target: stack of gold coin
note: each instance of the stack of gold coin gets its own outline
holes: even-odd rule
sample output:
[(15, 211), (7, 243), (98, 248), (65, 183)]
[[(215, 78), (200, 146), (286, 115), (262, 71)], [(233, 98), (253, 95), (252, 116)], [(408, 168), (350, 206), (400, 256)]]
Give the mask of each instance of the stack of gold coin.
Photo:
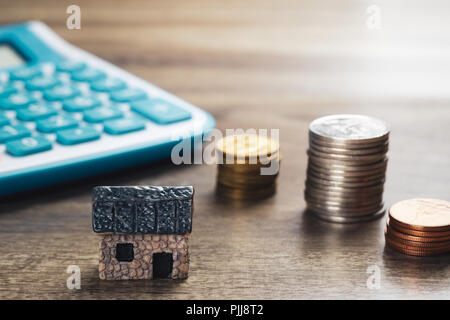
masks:
[(307, 178), (304, 196), (307, 203), (308, 210), (320, 218), (333, 222), (348, 223), (367, 221), (384, 215), (383, 193), (387, 163), (389, 128), (385, 122), (371, 117), (360, 115), (343, 114), (322, 117), (315, 120), (309, 125), (309, 140)]
[(389, 211), (389, 217), (385, 231), (386, 244), (396, 250), (405, 254), (417, 256), (425, 256), (436, 255), (450, 252), (450, 202), (442, 200), (432, 199), (411, 199), (398, 202), (391, 207)]
[(276, 192), (276, 179), (278, 175), (280, 156), (278, 142), (263, 135), (251, 134), (237, 134), (227, 136), (217, 142), (216, 148), (219, 158), (217, 182), (217, 191), (218, 195), (228, 199), (241, 200), (248, 200), (268, 197)]

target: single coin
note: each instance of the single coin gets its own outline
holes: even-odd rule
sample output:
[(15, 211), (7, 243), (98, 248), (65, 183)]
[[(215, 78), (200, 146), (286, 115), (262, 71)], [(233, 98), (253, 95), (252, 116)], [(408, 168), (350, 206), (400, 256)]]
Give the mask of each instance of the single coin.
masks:
[(380, 173), (371, 175), (357, 176), (350, 176), (343, 174), (326, 174), (322, 172), (318, 172), (311, 168), (308, 168), (307, 173), (308, 176), (312, 176), (316, 178), (331, 181), (336, 181), (348, 183), (354, 183), (374, 181), (379, 181), (385, 179), (385, 172)]
[(339, 114), (337, 115), (331, 115), (322, 117), (312, 121), (309, 127), (310, 133), (316, 138), (323, 139), (324, 141), (350, 143), (366, 143), (386, 139), (389, 133), (389, 126), (384, 122), (375, 118), (369, 117), (364, 115), (346, 114)]
[(316, 184), (327, 186), (337, 187), (348, 188), (350, 189), (355, 188), (370, 187), (384, 184), (384, 179), (375, 180), (359, 182), (350, 182), (336, 181), (321, 179), (316, 177), (312, 175), (308, 175), (307, 177), (307, 181)]
[(389, 227), (394, 229), (401, 233), (413, 236), (429, 238), (438, 238), (436, 239), (450, 237), (450, 231), (420, 231), (407, 228), (403, 227), (405, 226), (397, 223), (389, 217), (387, 221), (387, 223)]
[(446, 243), (450, 245), (450, 236), (446, 237), (431, 237), (415, 236), (407, 234), (402, 233), (398, 231), (393, 227), (390, 227), (388, 223), (387, 226), (387, 232), (391, 234), (395, 237), (398, 238), (405, 240), (412, 241), (429, 243)]
[(376, 213), (365, 216), (351, 217), (335, 216), (324, 214), (322, 214), (313, 210), (308, 209), (308, 213), (309, 212), (320, 219), (323, 220), (330, 222), (341, 223), (358, 223), (371, 221), (380, 218), (385, 215), (385, 210), (383, 209)]
[(365, 140), (367, 141), (359, 140), (352, 140), (334, 139), (326, 138), (322, 136), (319, 136), (313, 132), (309, 131), (309, 138), (314, 141), (318, 144), (331, 147), (354, 149), (373, 147), (375, 147), (389, 142), (389, 134), (383, 137), (371, 140)]
[(309, 173), (306, 178), (305, 183), (307, 185), (312, 185), (322, 190), (329, 191), (341, 192), (354, 193), (360, 193), (362, 189), (369, 189), (367, 190), (363, 190), (363, 192), (377, 192), (381, 189), (383, 189), (383, 179), (375, 180), (363, 181), (359, 182), (353, 181), (331, 180), (319, 178), (316, 176)]
[[(218, 180), (217, 181), (222, 184), (233, 188), (241, 188), (256, 189), (264, 187), (274, 183), (275, 179), (274, 178), (270, 179), (262, 179), (258, 180), (254, 179), (239, 179), (235, 177), (234, 178), (230, 177), (224, 177), (219, 174), (218, 176)], [(274, 176), (270, 176), (268, 177), (272, 177)]]
[(217, 181), (218, 182), (233, 188), (242, 189), (246, 189), (250, 190), (262, 188), (275, 183), (276, 179), (254, 180), (246, 179), (242, 179), (226, 177), (221, 177), (219, 174)]
[(388, 247), (394, 250), (403, 254), (410, 255), (410, 256), (423, 257), (433, 256), (440, 255), (447, 253), (446, 251), (438, 252), (440, 251), (435, 251), (431, 252), (427, 251), (422, 251), (424, 250), (419, 251), (402, 247), (398, 247), (390, 242), (391, 241), (387, 240), (386, 243)]
[(366, 169), (372, 169), (376, 167), (378, 163), (385, 160), (386, 156), (384, 155), (374, 160), (356, 160), (358, 159), (350, 160), (343, 160), (320, 157), (310, 152), (310, 150), (307, 150), (307, 154), (310, 159), (308, 160), (313, 162), (317, 165), (323, 167), (330, 167), (328, 168), (336, 167), (340, 167), (349, 170), (358, 171)]
[(305, 190), (304, 193), (305, 200), (310, 200), (315, 202), (322, 203), (329, 205), (343, 207), (355, 207), (368, 206), (378, 204), (383, 202), (382, 195), (368, 199), (348, 198), (349, 199), (341, 198), (337, 197), (323, 196), (319, 194), (310, 193), (309, 190)]
[(381, 154), (386, 154), (388, 150), (387, 144), (380, 147), (376, 147), (361, 149), (354, 149), (336, 148), (324, 147), (311, 143), (310, 142), (309, 147), (312, 151), (328, 154), (338, 155), (354, 157)]
[(368, 186), (353, 187), (349, 187), (336, 184), (327, 184), (317, 183), (312, 180), (311, 176), (307, 176), (307, 180), (305, 180), (305, 189), (308, 189), (315, 193), (320, 193), (328, 196), (329, 195), (331, 196), (353, 198), (360, 196), (360, 198), (371, 198), (382, 193), (384, 189), (384, 185), (382, 183), (376, 184), (372, 184)]
[(358, 143), (347, 143), (344, 141), (339, 142), (335, 141), (325, 140), (320, 138), (316, 138), (315, 135), (309, 132), (309, 140), (310, 144), (319, 145), (324, 147), (333, 148), (344, 148), (348, 150), (358, 150), (366, 148), (376, 148), (389, 143), (389, 137), (387, 136), (383, 139), (376, 140), (372, 142)]
[(221, 170), (219, 170), (217, 174), (218, 178), (220, 179), (224, 178), (224, 179), (240, 181), (245, 182), (247, 181), (252, 182), (252, 181), (256, 183), (260, 182), (271, 181), (275, 180), (278, 176), (278, 173), (273, 175), (263, 175), (259, 174), (255, 175), (242, 173), (237, 173), (225, 172)]
[(369, 208), (370, 207), (364, 208), (342, 208), (316, 204), (309, 201), (307, 204), (307, 208), (320, 213), (323, 214), (335, 216), (351, 217), (355, 217), (368, 215), (373, 214), (384, 208), (383, 204)]
[(330, 146), (322, 145), (320, 141), (316, 141), (310, 138), (309, 143), (310, 148), (320, 152), (336, 154), (360, 155), (364, 155), (382, 153), (387, 153), (389, 146), (388, 142), (382, 143), (384, 144), (379, 144), (372, 146), (361, 145), (356, 148), (348, 148), (342, 145), (340, 146)]
[(357, 203), (363, 205), (373, 204), (381, 202), (383, 198), (383, 194), (381, 193), (374, 195), (370, 196), (360, 195), (356, 195), (352, 197), (343, 197), (343, 196), (330, 193), (320, 193), (315, 191), (308, 188), (304, 192), (307, 196), (317, 200), (318, 201), (328, 201), (340, 203), (356, 204)]
[(273, 154), (278, 152), (279, 148), (278, 142), (266, 136), (254, 134), (239, 134), (233, 135), (226, 136), (217, 142), (217, 150), (224, 155), (230, 155), (235, 158), (242, 159), (246, 159), (262, 157), (269, 157)]
[(310, 176), (318, 179), (337, 182), (348, 183), (352, 183), (375, 182), (383, 180), (385, 180), (385, 173), (375, 175), (361, 176), (357, 176), (335, 175), (325, 174), (323, 173), (314, 171), (313, 169), (308, 169), (307, 172), (307, 176)]
[(450, 250), (443, 248), (445, 249), (437, 249), (421, 248), (419, 249), (415, 247), (412, 247), (393, 241), (389, 238), (385, 238), (386, 244), (387, 244), (392, 248), (402, 253), (409, 254), (407, 255), (422, 256), (429, 256), (442, 254), (450, 252), (448, 251)]
[(275, 160), (272, 161), (276, 161), (279, 163), (259, 164), (244, 164), (240, 163), (232, 164), (220, 164), (217, 166), (219, 171), (228, 172), (252, 175), (261, 175), (262, 169), (265, 168), (274, 168), (274, 166), (278, 166), (279, 169), (279, 167), (281, 162), (278, 160), (273, 159)]
[(317, 202), (327, 202), (338, 203), (342, 206), (349, 206), (358, 204), (359, 206), (363, 206), (374, 205), (383, 202), (383, 197), (382, 193), (374, 196), (368, 197), (356, 195), (353, 197), (343, 197), (338, 195), (330, 194), (323, 194), (311, 191), (310, 189), (304, 191), (305, 201), (307, 196), (309, 200), (314, 200)]
[(318, 166), (311, 162), (309, 162), (307, 168), (309, 170), (311, 170), (318, 173), (329, 175), (343, 176), (348, 177), (360, 177), (378, 175), (385, 174), (386, 170), (386, 166), (369, 170), (355, 171), (351, 171), (340, 169), (326, 168)]
[(317, 203), (323, 204), (327, 206), (331, 206), (345, 208), (354, 208), (367, 207), (374, 206), (383, 202), (381, 198), (377, 199), (374, 201), (369, 202), (353, 201), (343, 201), (335, 198), (333, 199), (328, 199), (320, 198), (313, 196), (309, 195), (306, 191), (304, 195), (306, 202)]
[(272, 196), (275, 192), (275, 190), (267, 189), (259, 191), (261, 192), (255, 193), (250, 194), (248, 193), (241, 193), (235, 190), (231, 191), (225, 191), (221, 188), (218, 188), (217, 191), (218, 196), (228, 199), (232, 200), (241, 201), (250, 201), (264, 199)]
[(240, 165), (241, 168), (248, 166), (249, 168), (256, 167), (270, 167), (275, 161), (280, 162), (281, 160), (281, 155), (279, 151), (267, 156), (266, 155), (254, 156), (250, 157), (242, 158), (237, 157), (232, 154), (226, 155), (217, 150), (218, 165), (229, 167)]
[(407, 228), (422, 231), (450, 231), (450, 202), (444, 200), (432, 199), (419, 198), (415, 199), (411, 199), (398, 202), (391, 207), (389, 211), (391, 219)]
[(219, 196), (235, 200), (251, 200), (265, 198), (270, 196), (274, 194), (276, 190), (276, 185), (274, 184), (264, 188), (256, 189), (246, 189), (234, 188), (223, 185), (219, 183), (217, 185), (216, 191)]
[(415, 248), (422, 249), (420, 248), (439, 249), (446, 249), (450, 251), (450, 242), (422, 242), (410, 240), (395, 236), (393, 233), (386, 229), (385, 232), (385, 237), (387, 237), (391, 240), (401, 244)]
[(331, 186), (320, 184), (315, 183), (309, 180), (306, 180), (305, 183), (307, 186), (311, 186), (312, 188), (321, 190), (325, 192), (329, 192), (338, 193), (342, 194), (343, 196), (347, 195), (348, 196), (353, 196), (356, 194), (377, 194), (383, 191), (384, 190), (384, 186), (383, 184), (371, 186), (370, 187), (350, 188), (343, 187), (337, 186)]
[[(258, 165), (240, 164), (237, 164), (233, 165), (219, 165), (217, 166), (218, 170), (225, 172), (244, 174), (253, 175), (261, 175), (261, 172), (263, 168), (273, 168), (273, 165)], [(279, 166), (279, 161), (278, 164)]]
[(350, 208), (344, 208), (332, 206), (328, 206), (324, 204), (310, 201), (307, 201), (307, 207), (314, 211), (319, 212), (323, 214), (328, 214), (333, 215), (350, 217), (366, 215), (373, 214), (380, 210), (384, 207), (383, 203), (368, 207)]
[(364, 193), (346, 194), (330, 191), (323, 191), (319, 189), (316, 189), (308, 185), (305, 189), (306, 193), (318, 199), (330, 199), (330, 201), (352, 202), (371, 203), (377, 202), (380, 198), (381, 200), (383, 195), (382, 191), (377, 193), (368, 194)]
[(364, 155), (355, 155), (343, 154), (327, 153), (315, 150), (316, 149), (308, 148), (308, 154), (323, 159), (328, 159), (341, 161), (345, 162), (372, 163), (380, 161), (385, 158), (386, 153), (379, 153)]
[(318, 166), (331, 169), (334, 167), (340, 167), (346, 170), (355, 171), (359, 171), (368, 169), (370, 170), (375, 169), (378, 163), (385, 160), (386, 156), (384, 155), (374, 160), (356, 160), (358, 159), (350, 160), (334, 159), (330, 158), (320, 157), (310, 152), (309, 148), (307, 151), (308, 161), (312, 162)]
[(351, 165), (341, 164), (338, 162), (334, 161), (322, 162), (320, 159), (317, 163), (314, 158), (309, 158), (309, 164), (324, 170), (339, 170), (347, 172), (358, 172), (375, 170), (380, 169), (386, 169), (387, 165), (387, 157), (382, 160), (376, 163), (372, 163), (368, 165)]

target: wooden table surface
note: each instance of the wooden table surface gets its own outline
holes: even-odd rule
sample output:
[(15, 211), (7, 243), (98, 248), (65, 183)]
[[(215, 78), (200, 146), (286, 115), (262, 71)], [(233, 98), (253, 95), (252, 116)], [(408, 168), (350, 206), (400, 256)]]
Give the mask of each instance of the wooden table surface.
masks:
[[(450, 256), (419, 258), (402, 255), (386, 248), (383, 234), (385, 218), (366, 224), (342, 225), (322, 222), (304, 213), (305, 205), (303, 197), (306, 164), (307, 130), (310, 121), (322, 115), (337, 113), (359, 113), (378, 117), (390, 123), (392, 128), (385, 202), (387, 206), (405, 198), (430, 197), (450, 200), (450, 18), (449, 4), (444, 1), (412, 1), (404, 2), (376, 1), (381, 10), (381, 30), (371, 30), (366, 25), (366, 10), (373, 1), (277, 1), (205, 0), (139, 1), (129, 0), (124, 2), (78, 1), (82, 12), (82, 30), (66, 30), (66, 8), (71, 1), (0, 1), (0, 23), (9, 23), (33, 19), (44, 21), (65, 39), (211, 112), (216, 119), (218, 128), (279, 128), (283, 157), (277, 195), (269, 199), (249, 204), (231, 205), (214, 197), (216, 167), (207, 165), (176, 166), (165, 161), (2, 200), (0, 206), (0, 298), (165, 299), (259, 299), (450, 298)], [(98, 238), (91, 230), (91, 188), (96, 185), (193, 185), (195, 189), (195, 216), (191, 241), (191, 275), (187, 281), (141, 281), (107, 282), (98, 280)], [(66, 286), (68, 264), (81, 267), (81, 290), (69, 290)], [(369, 289), (367, 268), (375, 264), (380, 270), (380, 289)]]

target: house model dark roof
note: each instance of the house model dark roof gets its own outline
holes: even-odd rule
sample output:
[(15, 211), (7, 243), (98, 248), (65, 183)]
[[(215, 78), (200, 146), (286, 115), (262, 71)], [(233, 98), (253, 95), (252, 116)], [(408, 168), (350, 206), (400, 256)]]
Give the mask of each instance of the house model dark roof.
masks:
[(99, 233), (115, 232), (120, 233), (170, 234), (176, 234), (183, 235), (191, 232), (192, 227), (193, 197), (194, 190), (192, 186), (172, 187), (157, 187), (147, 186), (117, 187), (103, 186), (94, 188), (93, 193), (92, 224), (94, 232)]

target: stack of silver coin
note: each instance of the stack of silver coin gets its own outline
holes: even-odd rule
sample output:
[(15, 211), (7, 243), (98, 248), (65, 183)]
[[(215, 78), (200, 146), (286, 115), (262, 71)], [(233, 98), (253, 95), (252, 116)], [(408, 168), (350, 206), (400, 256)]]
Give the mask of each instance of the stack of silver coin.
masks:
[(324, 116), (315, 120), (309, 125), (309, 140), (307, 176), (305, 194), (308, 210), (320, 218), (333, 222), (348, 223), (367, 221), (383, 216), (385, 212), (383, 201), (383, 192), (388, 159), (386, 155), (388, 150), (389, 132), (389, 127), (385, 122), (368, 116), (347, 114)]

